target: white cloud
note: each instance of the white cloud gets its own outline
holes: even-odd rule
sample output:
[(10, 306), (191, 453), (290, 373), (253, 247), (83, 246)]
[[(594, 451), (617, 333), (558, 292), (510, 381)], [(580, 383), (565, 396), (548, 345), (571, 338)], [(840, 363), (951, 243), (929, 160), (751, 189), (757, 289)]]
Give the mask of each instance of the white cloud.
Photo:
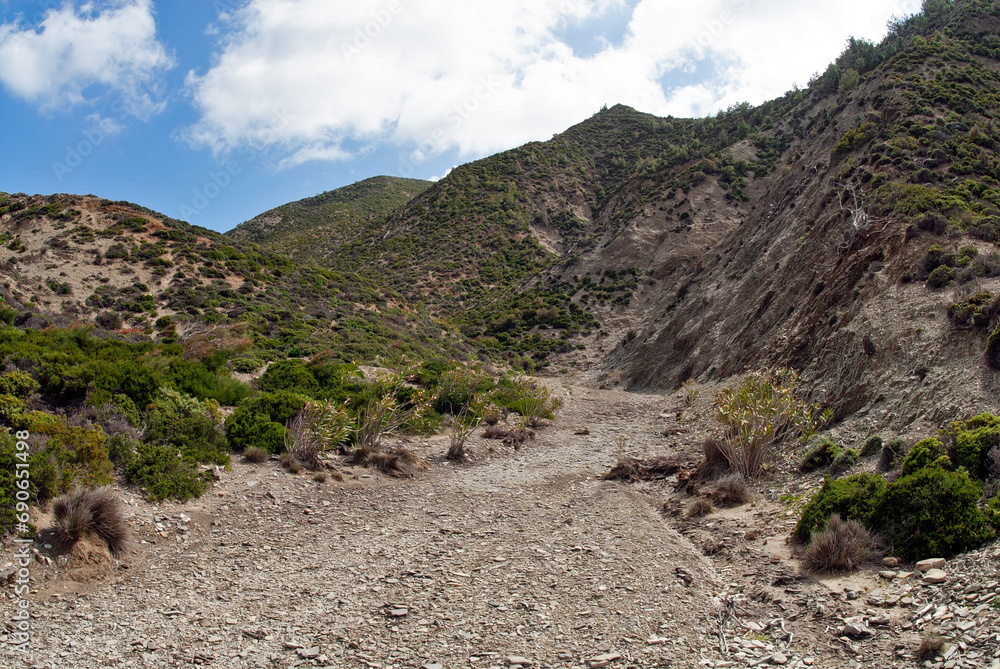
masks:
[(126, 129), (122, 123), (115, 119), (104, 117), (97, 113), (93, 113), (85, 117), (85, 126), (84, 131), (93, 135), (98, 135), (104, 138), (109, 138), (117, 136)]
[[(233, 13), (213, 66), (205, 72), (188, 74), (188, 87), (202, 118), (184, 133), (190, 142), (225, 152), (248, 144), (264, 145), (281, 154), (285, 166), (312, 160), (342, 160), (357, 153), (353, 146), (396, 145), (412, 166), (453, 147), (466, 158), (546, 138), (589, 116), (604, 104), (625, 103), (647, 112), (679, 116), (702, 115), (739, 101), (759, 102), (782, 94), (795, 83), (803, 84), (841, 51), (848, 36), (880, 38), (889, 17), (919, 10), (920, 0), (850, 0), (803, 3), (787, 0), (708, 0), (698, 3), (676, 0), (508, 0), (502, 3), (476, 3), (460, 0), (355, 0), (349, 3), (324, 0), (251, 0), (246, 7)], [(624, 40), (584, 59), (559, 37), (570, 23), (597, 20), (606, 12), (630, 7), (633, 15)], [(688, 73), (682, 86), (666, 90), (663, 84), (706, 58), (714, 63), (714, 74), (708, 81), (692, 82)]]
[(0, 25), (0, 82), (12, 92), (47, 111), (64, 108), (87, 102), (88, 89), (93, 86), (109, 89), (119, 95), (121, 111), (146, 119), (164, 107), (157, 86), (158, 75), (174, 66), (173, 59), (156, 37), (156, 27), (151, 0), (120, 0), (99, 12), (90, 1), (77, 9), (70, 1), (59, 9), (48, 11), (38, 26), (23, 26), (18, 22)]

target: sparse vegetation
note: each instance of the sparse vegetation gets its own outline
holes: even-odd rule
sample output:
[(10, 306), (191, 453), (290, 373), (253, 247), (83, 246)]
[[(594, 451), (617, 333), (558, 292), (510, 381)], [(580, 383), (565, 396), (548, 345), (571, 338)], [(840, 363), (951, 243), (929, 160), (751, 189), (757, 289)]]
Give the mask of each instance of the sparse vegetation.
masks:
[(845, 521), (836, 513), (829, 518), (825, 529), (813, 537), (806, 552), (805, 563), (811, 571), (819, 573), (850, 573), (874, 559), (877, 553), (874, 539), (866, 528), (860, 523), (850, 520)]
[(255, 464), (261, 464), (265, 462), (269, 459), (269, 454), (267, 450), (254, 446), (247, 448), (244, 452), (244, 459), (248, 462)]

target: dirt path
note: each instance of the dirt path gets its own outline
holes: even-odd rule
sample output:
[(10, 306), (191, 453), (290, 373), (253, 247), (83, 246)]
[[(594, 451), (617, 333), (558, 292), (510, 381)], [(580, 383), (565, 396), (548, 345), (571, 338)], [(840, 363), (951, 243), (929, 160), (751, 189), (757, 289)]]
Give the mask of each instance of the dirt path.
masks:
[[(32, 566), (38, 580), (32, 611), (33, 653), (28, 663), (13, 651), (5, 635), (0, 666), (71, 667), (159, 667), (198, 664), (225, 667), (508, 667), (523, 663), (539, 667), (746, 666), (758, 661), (807, 667), (818, 630), (838, 625), (809, 615), (838, 584), (790, 585), (787, 547), (773, 537), (786, 536), (791, 519), (765, 502), (695, 524), (664, 516), (659, 507), (672, 490), (663, 484), (631, 485), (601, 480), (622, 447), (632, 454), (666, 454), (701, 440), (696, 428), (678, 438), (663, 437), (665, 425), (676, 425), (677, 399), (560, 386), (566, 404), (558, 419), (518, 453), (484, 441), (473, 444), (474, 463), (456, 466), (443, 461), (444, 443), (425, 444), (432, 468), (414, 481), (399, 481), (357, 470), (354, 480), (317, 483), (305, 475), (292, 477), (273, 462), (259, 467), (238, 462), (207, 495), (193, 504), (153, 507), (131, 498), (135, 534), (143, 539), (127, 568), (101, 571), (102, 561)], [(817, 657), (829, 656), (829, 666), (904, 666), (908, 664), (863, 664), (853, 659), (893, 652), (884, 645), (843, 650), (827, 632)], [(755, 627), (729, 625), (729, 654), (720, 650), (719, 615), (732, 593), (744, 593), (737, 615), (763, 621)], [(797, 639), (789, 638), (768, 620), (801, 618)], [(11, 618), (13, 600), (3, 601), (3, 620)], [(841, 603), (829, 601), (835, 618)]]

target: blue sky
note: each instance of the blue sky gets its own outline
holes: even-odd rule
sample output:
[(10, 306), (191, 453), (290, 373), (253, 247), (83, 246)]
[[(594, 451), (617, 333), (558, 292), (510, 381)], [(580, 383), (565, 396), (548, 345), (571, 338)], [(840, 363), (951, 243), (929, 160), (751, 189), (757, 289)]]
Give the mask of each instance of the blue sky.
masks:
[(500, 4), (463, 0), (95, 0), (82, 2), (0, 0), (0, 113), (3, 117), (0, 192), (93, 194), (128, 201), (222, 232), (272, 207), (381, 174), (436, 179), (456, 165), (534, 140), (544, 140), (591, 115), (604, 104), (622, 103), (659, 115), (702, 116), (741, 101), (758, 103), (803, 84), (838, 54), (849, 35), (880, 39), (890, 18), (919, 10), (919, 0), (849, 0), (803, 3), (787, 0), (714, 0), (696, 3), (667, 0), (509, 0)]

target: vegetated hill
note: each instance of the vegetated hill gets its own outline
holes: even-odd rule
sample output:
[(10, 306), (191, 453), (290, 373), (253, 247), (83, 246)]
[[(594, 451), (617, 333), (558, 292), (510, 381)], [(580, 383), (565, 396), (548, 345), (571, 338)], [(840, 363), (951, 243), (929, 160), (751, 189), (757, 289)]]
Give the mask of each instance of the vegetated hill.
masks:
[[(880, 45), (852, 39), (841, 57), (809, 86), (758, 107), (739, 105), (708, 119), (657, 118), (622, 106), (606, 109), (548, 142), (534, 143), (460, 167), (398, 210), (364, 223), (320, 252), (330, 267), (349, 268), (459, 326), (471, 342), (528, 368), (557, 360), (564, 367), (597, 363), (620, 371), (634, 388), (672, 388), (689, 378), (727, 376), (764, 364), (800, 367), (817, 396), (844, 416), (861, 408), (895, 420), (914, 420), (928, 411), (937, 422), (990, 399), (995, 380), (982, 363), (987, 336), (994, 325), (1000, 261), (992, 244), (1000, 234), (1000, 195), (996, 157), (1000, 10), (993, 2), (929, 0), (922, 13), (897, 21)], [(963, 315), (985, 299), (978, 330), (949, 320), (948, 309)], [(878, 401), (891, 388), (894, 403)]]
[(335, 239), (338, 244), (352, 236), (359, 222), (375, 219), (401, 206), (430, 187), (432, 182), (383, 176), (363, 180), (351, 185), (278, 207), (241, 224), (226, 234), (234, 240), (254, 243), (289, 254), (311, 254), (328, 239)]
[(35, 329), (50, 324), (96, 323), (99, 327), (142, 338), (185, 341), (211, 330), (221, 346), (251, 341), (260, 359), (326, 352), (345, 360), (370, 360), (389, 353), (423, 356), (460, 354), (442, 326), (412, 309), (398, 296), (358, 275), (317, 268), (277, 253), (168, 218), (137, 205), (74, 195), (32, 196), (0, 194), (0, 270), (5, 321)]

